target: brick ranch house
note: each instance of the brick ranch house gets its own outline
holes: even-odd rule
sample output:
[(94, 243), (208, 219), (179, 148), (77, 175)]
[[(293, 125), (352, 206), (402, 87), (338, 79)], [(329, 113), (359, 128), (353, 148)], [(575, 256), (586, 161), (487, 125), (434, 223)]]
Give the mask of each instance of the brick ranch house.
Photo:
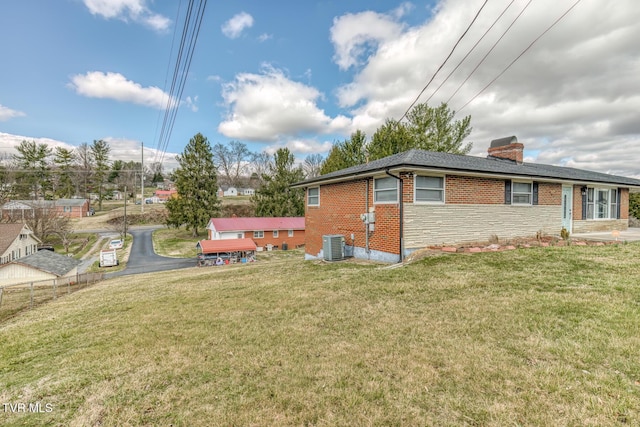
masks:
[(323, 258), (323, 235), (343, 235), (348, 249), (352, 248), (354, 257), (396, 262), (416, 249), (432, 245), (453, 244), (489, 241), (493, 235), (502, 238), (529, 237), (538, 234), (559, 235), (563, 227), (573, 233), (628, 229), (629, 189), (640, 190), (640, 180), (579, 169), (523, 162), (523, 145), (513, 136), (492, 141), (487, 158), (427, 151), (414, 149), (371, 162), (327, 174), (294, 184), (292, 187), (306, 189), (305, 212), (306, 231), (305, 244), (305, 259)]
[(232, 217), (230, 218), (211, 218), (207, 226), (209, 240), (217, 240), (251, 238), (259, 249), (267, 247), (269, 245), (274, 248), (282, 248), (285, 242), (288, 248), (294, 248), (304, 244), (305, 240), (305, 217)]
[(35, 210), (41, 210), (47, 212), (54, 212), (60, 216), (65, 216), (71, 218), (79, 218), (88, 216), (90, 207), (89, 200), (85, 199), (59, 199), (55, 200), (39, 200), (35, 201), (31, 200), (13, 200), (6, 203), (0, 208), (2, 212), (2, 217), (14, 221), (20, 221), (34, 217)]

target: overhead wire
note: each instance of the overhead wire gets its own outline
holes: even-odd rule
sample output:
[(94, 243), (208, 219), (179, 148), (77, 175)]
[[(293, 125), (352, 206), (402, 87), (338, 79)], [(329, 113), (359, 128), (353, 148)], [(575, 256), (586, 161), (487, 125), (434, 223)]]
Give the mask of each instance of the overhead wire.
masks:
[(483, 9), (488, 2), (488, 0), (485, 0), (471, 22), (463, 33), (459, 38), (453, 47), (448, 55), (442, 63), (438, 68), (431, 78), (423, 88), (415, 99), (410, 105), (405, 112), (397, 122), (401, 122), (407, 115), (431, 83), (435, 78), (439, 72), (444, 66), (452, 55), (457, 47), (468, 32), (474, 23), (477, 19)]
[(457, 88), (453, 93), (447, 100), (446, 103), (449, 104), (452, 99), (483, 63), (486, 59), (493, 51), (515, 24), (530, 5), (533, 0), (529, 0), (529, 1), (497, 40), (482, 58), (471, 72)]
[(455, 67), (445, 78), (429, 97), (424, 102), (428, 103), (449, 79), (453, 75), (480, 43), (494, 27), (516, 0), (512, 0), (504, 9), (478, 40), (469, 50), (466, 54), (458, 63)]
[[(197, 20), (197, 26), (191, 36), (190, 50), (187, 53), (186, 66), (184, 72), (185, 77), (181, 80), (177, 96), (178, 102), (182, 97), (196, 46), (204, 15), (204, 9), (206, 6), (206, 0), (200, 2), (201, 8), (199, 11), (199, 16)], [(167, 138), (166, 139), (161, 151), (162, 155), (160, 161), (163, 162), (169, 140), (172, 133), (178, 111), (179, 104), (178, 107), (173, 110), (173, 116), (171, 119)]]
[(515, 58), (509, 65), (492, 80), (482, 89), (461, 107), (458, 111), (462, 110), (474, 100), (488, 88), (497, 80), (530, 49), (534, 44), (556, 25), (574, 8), (582, 1), (578, 0), (570, 7), (537, 37)]
[(166, 151), (173, 129), (179, 108), (181, 99), (187, 79), (190, 67), (201, 27), (204, 14), (206, 8), (207, 0), (200, 0), (197, 6), (194, 8), (194, 0), (190, 0), (185, 15), (183, 28), (173, 73), (170, 89), (168, 93), (167, 103), (157, 146), (156, 162), (163, 162)]
[[(173, 56), (177, 31), (177, 26), (174, 26), (174, 29), (171, 44), (169, 55), (169, 60), (167, 64), (167, 68), (165, 74), (164, 84), (163, 88), (166, 89), (170, 68), (171, 63), (171, 59)], [(159, 111), (154, 134), (154, 141), (157, 141), (156, 146), (156, 153), (154, 158), (154, 162), (158, 160), (159, 145), (160, 141), (157, 137), (158, 137), (158, 130), (160, 126), (160, 120), (163, 115)], [(176, 23), (179, 21), (180, 13), (182, 6), (182, 0), (180, 0), (178, 6), (176, 13), (175, 21)]]

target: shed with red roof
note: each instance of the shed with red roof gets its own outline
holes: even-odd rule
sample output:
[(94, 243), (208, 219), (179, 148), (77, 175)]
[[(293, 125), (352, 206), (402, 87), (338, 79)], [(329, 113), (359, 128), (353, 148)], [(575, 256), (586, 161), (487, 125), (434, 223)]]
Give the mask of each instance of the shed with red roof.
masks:
[(257, 248), (253, 240), (249, 238), (243, 238), (241, 239), (211, 240), (201, 240), (196, 245), (198, 256), (198, 266), (228, 264), (230, 263), (254, 261)]

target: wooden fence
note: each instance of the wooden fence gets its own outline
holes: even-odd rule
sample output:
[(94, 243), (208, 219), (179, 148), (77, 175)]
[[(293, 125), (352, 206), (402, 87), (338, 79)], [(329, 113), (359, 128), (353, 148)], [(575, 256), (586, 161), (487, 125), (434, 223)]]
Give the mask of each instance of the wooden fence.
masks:
[(21, 311), (26, 309), (30, 309), (39, 304), (73, 292), (86, 287), (103, 279), (103, 273), (85, 273), (70, 277), (39, 281), (32, 281), (9, 285), (0, 286), (0, 322), (1, 322)]

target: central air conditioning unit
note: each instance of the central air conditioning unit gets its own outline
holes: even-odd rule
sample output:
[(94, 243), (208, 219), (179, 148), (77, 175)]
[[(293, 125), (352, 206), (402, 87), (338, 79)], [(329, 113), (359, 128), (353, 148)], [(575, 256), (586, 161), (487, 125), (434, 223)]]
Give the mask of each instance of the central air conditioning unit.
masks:
[(323, 256), (325, 261), (336, 261), (343, 260), (345, 255), (345, 237), (342, 235), (323, 235)]

